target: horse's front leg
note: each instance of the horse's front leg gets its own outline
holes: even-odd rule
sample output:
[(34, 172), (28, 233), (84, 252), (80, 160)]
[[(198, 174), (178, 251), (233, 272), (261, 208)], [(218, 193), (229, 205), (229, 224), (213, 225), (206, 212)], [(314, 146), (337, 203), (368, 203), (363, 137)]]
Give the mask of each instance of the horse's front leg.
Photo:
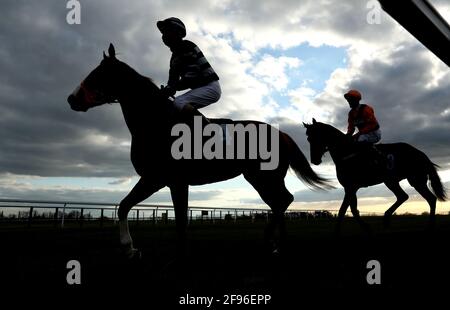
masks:
[(188, 218), (188, 201), (189, 187), (186, 183), (181, 185), (176, 185), (170, 186), (171, 194), (172, 199), (175, 213), (176, 224), (177, 240), (177, 258), (183, 258), (186, 254), (186, 234)]
[(366, 234), (371, 237), (372, 233), (370, 226), (364, 221), (362, 219), (358, 210), (357, 209), (357, 200), (356, 191), (349, 193), (350, 203), (350, 208), (353, 216), (358, 223)]
[(128, 224), (128, 214), (132, 207), (146, 199), (154, 193), (160, 190), (164, 185), (155, 183), (145, 179), (142, 176), (141, 178), (131, 191), (120, 203), (118, 211), (120, 234), (120, 243), (124, 249), (125, 253), (128, 258), (140, 257), (140, 252), (133, 247), (133, 241), (130, 234)]
[(350, 204), (350, 197), (347, 192), (346, 192), (342, 203), (338, 213), (337, 224), (336, 222), (335, 233), (337, 237), (339, 237), (341, 233), (341, 226), (346, 213), (348, 208)]

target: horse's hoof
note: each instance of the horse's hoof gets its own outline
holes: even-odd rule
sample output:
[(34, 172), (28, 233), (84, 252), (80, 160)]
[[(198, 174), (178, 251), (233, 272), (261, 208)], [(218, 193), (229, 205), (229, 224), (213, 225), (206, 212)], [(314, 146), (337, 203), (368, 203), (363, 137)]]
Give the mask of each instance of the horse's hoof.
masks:
[(130, 259), (137, 260), (143, 259), (142, 258), (142, 252), (140, 250), (136, 249), (132, 249), (132, 253)]
[(140, 260), (142, 258), (142, 254), (140, 250), (133, 248), (125, 250), (125, 255), (128, 260)]

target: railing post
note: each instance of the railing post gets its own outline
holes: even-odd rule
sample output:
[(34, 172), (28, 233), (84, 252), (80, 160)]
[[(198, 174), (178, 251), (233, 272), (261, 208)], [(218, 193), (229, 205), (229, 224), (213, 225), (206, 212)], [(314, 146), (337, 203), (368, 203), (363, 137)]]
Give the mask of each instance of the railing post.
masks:
[(139, 221), (139, 211), (141, 210), (137, 209), (136, 212), (136, 227), (138, 225)]
[(101, 211), (100, 222), (100, 226), (103, 227), (104, 214), (104, 210), (102, 207)]
[(63, 230), (64, 226), (65, 213), (66, 205), (68, 204), (64, 203), (62, 217), (61, 227)]
[(57, 223), (58, 217), (59, 208), (57, 207), (55, 209), (54, 220), (54, 224), (56, 227)]
[(83, 225), (83, 218), (84, 208), (81, 208), (81, 210), (79, 220), (80, 227), (84, 226)]
[(29, 213), (28, 222), (27, 226), (30, 227), (31, 225), (31, 223), (33, 215), (33, 209), (35, 208), (31, 207), (30, 208)]

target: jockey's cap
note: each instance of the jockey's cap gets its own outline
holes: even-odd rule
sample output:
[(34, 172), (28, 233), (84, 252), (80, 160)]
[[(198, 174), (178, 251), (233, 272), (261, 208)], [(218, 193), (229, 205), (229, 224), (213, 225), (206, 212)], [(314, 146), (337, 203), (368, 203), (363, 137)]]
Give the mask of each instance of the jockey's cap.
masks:
[(161, 33), (163, 33), (167, 30), (170, 30), (175, 32), (181, 36), (183, 39), (186, 35), (186, 28), (183, 22), (179, 19), (175, 17), (171, 17), (161, 21), (157, 21), (157, 26)]
[(356, 90), (352, 89), (353, 90), (349, 90), (344, 96), (346, 99), (353, 98), (359, 100), (363, 99), (362, 98), (362, 96), (360, 92)]

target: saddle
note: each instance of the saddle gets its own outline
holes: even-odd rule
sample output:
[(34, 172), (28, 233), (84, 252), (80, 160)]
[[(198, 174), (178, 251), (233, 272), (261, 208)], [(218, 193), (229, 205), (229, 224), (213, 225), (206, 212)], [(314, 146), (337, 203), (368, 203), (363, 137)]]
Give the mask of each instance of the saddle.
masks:
[(168, 109), (170, 121), (169, 121), (172, 126), (179, 123), (184, 123), (188, 125), (194, 131), (194, 116), (202, 116), (202, 130), (206, 126), (212, 124), (216, 124), (222, 127), (222, 133), (223, 141), (227, 142), (231, 141), (231, 137), (227, 129), (226, 125), (234, 123), (232, 119), (222, 118), (209, 118), (205, 117), (202, 113), (196, 110), (192, 116), (186, 117), (186, 115), (183, 115), (178, 111), (174, 108), (173, 103), (169, 98), (167, 104)]
[(344, 158), (344, 160), (349, 160), (347, 159), (361, 157), (368, 161), (370, 164), (376, 168), (391, 170), (394, 168), (394, 156), (391, 154), (386, 154), (380, 150), (377, 144), (366, 143), (356, 142), (354, 145), (354, 152)]

